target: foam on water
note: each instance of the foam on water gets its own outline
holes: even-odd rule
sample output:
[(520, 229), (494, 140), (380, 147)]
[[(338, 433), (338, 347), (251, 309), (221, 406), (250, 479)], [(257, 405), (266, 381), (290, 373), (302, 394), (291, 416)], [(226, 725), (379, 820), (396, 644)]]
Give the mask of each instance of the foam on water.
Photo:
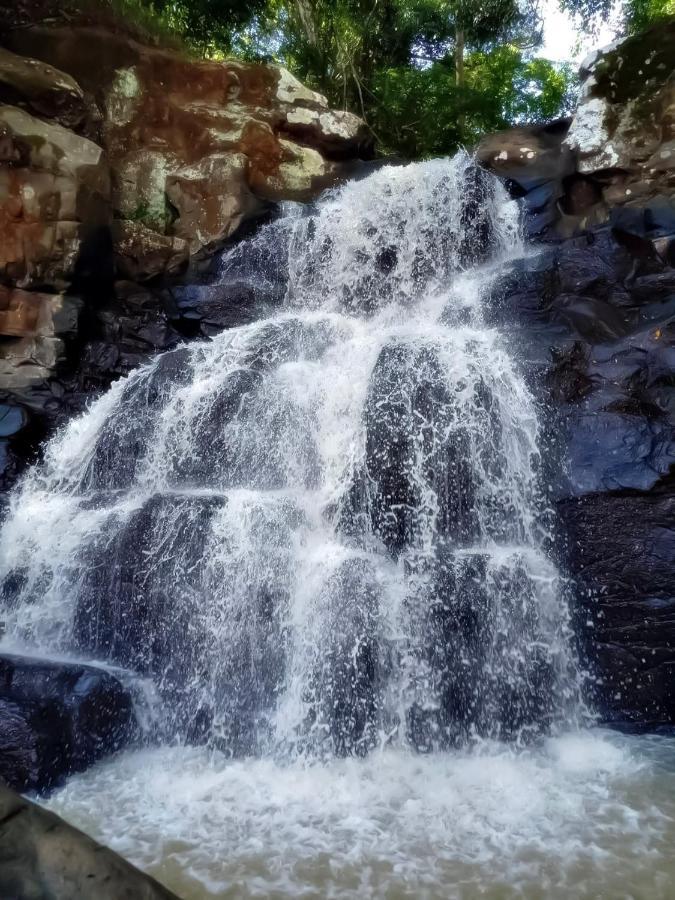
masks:
[(199, 748), (165, 748), (124, 754), (74, 778), (48, 805), (162, 879), (187, 900), (234, 896), (470, 898), (613, 897), (668, 898), (675, 870), (670, 849), (675, 835), (675, 760), (668, 741), (586, 732), (546, 740), (542, 746), (520, 751), (489, 744), (472, 752), (422, 756), (400, 750), (375, 751), (368, 758), (335, 760), (328, 764), (292, 763), (282, 766), (270, 759), (230, 761)]

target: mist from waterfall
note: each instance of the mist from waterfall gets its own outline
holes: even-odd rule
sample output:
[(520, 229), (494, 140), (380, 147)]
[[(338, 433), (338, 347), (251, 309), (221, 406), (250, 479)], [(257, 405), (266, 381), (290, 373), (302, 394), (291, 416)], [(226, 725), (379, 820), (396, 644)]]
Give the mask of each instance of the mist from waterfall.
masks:
[(581, 707), (562, 578), (548, 555), (551, 523), (541, 482), (541, 442), (536, 405), (510, 346), (487, 317), (503, 269), (523, 253), (518, 210), (499, 185), (462, 154), (452, 159), (384, 169), (330, 193), (311, 209), (295, 207), (223, 258), (223, 271), (243, 254), (277, 263), (276, 276), (288, 279), (285, 302), (265, 318), (162, 355), (120, 381), (57, 435), (14, 493), (0, 540), (4, 647), (93, 659), (127, 668), (153, 680), (160, 700), (160, 740), (208, 743), (232, 756), (319, 757), (363, 755), (388, 743), (427, 752), (493, 738), (519, 743), (577, 721)]

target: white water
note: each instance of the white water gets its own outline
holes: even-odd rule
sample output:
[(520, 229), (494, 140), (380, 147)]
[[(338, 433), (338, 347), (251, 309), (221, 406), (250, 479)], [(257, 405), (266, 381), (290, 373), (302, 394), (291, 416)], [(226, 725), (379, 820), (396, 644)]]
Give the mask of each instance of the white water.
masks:
[(427, 750), (489, 736), (520, 740), (573, 718), (578, 706), (561, 580), (545, 552), (547, 517), (537, 477), (540, 453), (536, 409), (525, 382), (499, 333), (484, 324), (491, 288), (505, 264), (523, 253), (515, 204), (462, 154), (455, 159), (384, 170), (327, 197), (313, 214), (285, 219), (272, 234), (287, 245), (288, 287), (285, 308), (270, 317), (161, 357), (119, 383), (48, 445), (44, 464), (33, 469), (15, 494), (2, 537), (7, 644), (50, 652), (86, 653), (153, 676), (167, 702), (167, 738), (206, 734), (231, 753), (363, 753), (390, 740)]
[(675, 760), (671, 738), (628, 738), (596, 731), (550, 739), (532, 751), (489, 746), (480, 753), (452, 752), (425, 756), (391, 750), (325, 764), (280, 766), (270, 759), (230, 761), (199, 748), (165, 748), (124, 754), (72, 779), (68, 786), (51, 799), (49, 806), (157, 876), (187, 900), (236, 897), (421, 898), (428, 900), (587, 898), (670, 900), (675, 876), (672, 848), (675, 837)]
[[(662, 896), (661, 836), (672, 833), (670, 807), (650, 808), (648, 765), (637, 758), (652, 746), (578, 730), (585, 720), (569, 631), (565, 584), (550, 557), (550, 517), (540, 479), (542, 444), (536, 408), (512, 346), (486, 322), (500, 272), (522, 253), (516, 206), (462, 157), (383, 171), (326, 197), (310, 215), (294, 212), (255, 240), (287, 259), (288, 289), (284, 307), (269, 317), (163, 356), (119, 383), (58, 435), (17, 491), (0, 538), (7, 648), (99, 658), (155, 680), (165, 746), (124, 753), (71, 780), (50, 804), (189, 896), (550, 896), (593, 896), (611, 881), (609, 896)], [(654, 847), (654, 871), (646, 893), (630, 893), (638, 856)]]

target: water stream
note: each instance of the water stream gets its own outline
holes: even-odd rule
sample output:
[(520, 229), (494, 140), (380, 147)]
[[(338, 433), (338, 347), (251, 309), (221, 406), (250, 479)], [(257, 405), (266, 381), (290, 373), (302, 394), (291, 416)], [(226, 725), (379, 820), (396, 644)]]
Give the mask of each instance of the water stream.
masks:
[[(287, 282), (284, 303), (252, 323), (164, 354), (121, 381), (57, 435), (14, 494), (0, 540), (6, 648), (95, 659), (128, 669), (154, 684), (153, 746), (121, 754), (72, 779), (50, 805), (156, 873), (185, 896), (597, 896), (600, 872), (617, 886), (607, 896), (666, 896), (658, 844), (672, 829), (672, 809), (654, 807), (643, 798), (667, 741), (621, 738), (591, 730), (571, 641), (565, 582), (552, 557), (552, 523), (542, 471), (543, 440), (536, 407), (512, 341), (489, 324), (501, 273), (524, 252), (517, 209), (499, 185), (461, 154), (455, 158), (381, 170), (326, 196), (313, 209), (294, 208), (223, 258), (223, 276), (247, 253)], [(632, 894), (628, 886), (647, 847), (654, 856), (651, 888)]]

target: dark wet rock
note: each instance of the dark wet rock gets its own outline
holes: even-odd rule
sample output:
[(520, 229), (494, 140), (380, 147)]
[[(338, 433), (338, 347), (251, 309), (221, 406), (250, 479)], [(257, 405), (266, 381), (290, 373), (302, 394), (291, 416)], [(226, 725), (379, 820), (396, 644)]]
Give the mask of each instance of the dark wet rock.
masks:
[(570, 566), (578, 582), (576, 624), (586, 662), (592, 674), (592, 690), (604, 721), (633, 724), (648, 728), (675, 722), (675, 575), (673, 568), (675, 553), (675, 500), (671, 478), (650, 491), (631, 491), (596, 493), (565, 501), (558, 506), (569, 537)]
[(135, 868), (111, 850), (101, 845), (68, 824), (53, 813), (16, 794), (0, 782), (0, 896), (9, 900), (131, 900), (178, 900), (175, 896), (156, 881)]
[[(572, 121), (542, 136), (537, 129), (514, 130), (487, 139), (478, 151), (484, 164), (507, 178), (514, 194), (522, 197), (529, 230), (549, 242), (536, 259), (524, 260), (504, 281), (503, 296), (492, 312), (501, 325), (515, 318), (522, 330), (521, 354), (531, 372), (544, 375), (538, 382), (555, 460), (548, 473), (560, 515), (562, 563), (576, 580), (574, 619), (600, 719), (632, 728), (658, 727), (675, 723), (675, 604), (673, 520), (675, 455), (675, 160), (673, 120), (665, 111), (673, 101), (673, 23), (663, 23), (595, 55), (583, 65), (581, 103)], [(531, 151), (514, 152), (518, 143)]]
[[(369, 501), (365, 504), (347, 502), (342, 512), (342, 528), (351, 533), (360, 525), (353, 520), (351, 509), (368, 509), (373, 531), (394, 553), (416, 540), (420, 526), (419, 511), (423, 506), (422, 492), (425, 488), (417, 476), (419, 454), (425, 457), (424, 476), (427, 487), (433, 490), (440, 502), (439, 525), (442, 533), (451, 535), (460, 542), (466, 541), (475, 529), (473, 496), (475, 488), (472, 473), (468, 435), (456, 421), (455, 405), (433, 350), (400, 344), (391, 344), (383, 349), (377, 361), (370, 383), (365, 411), (366, 433), (366, 470), (359, 475), (353, 489), (357, 493), (367, 491)], [(451, 435), (445, 444), (438, 440), (438, 434)], [(419, 442), (420, 423), (424, 424)]]
[(129, 743), (138, 733), (131, 695), (114, 674), (93, 666), (5, 654), (0, 657), (0, 778), (16, 789), (24, 791), (41, 791), (60, 783), (67, 775), (85, 768), (97, 759)]
[(494, 182), (485, 170), (477, 166), (472, 166), (466, 173), (464, 178), (462, 212), (461, 210), (462, 239), (458, 252), (460, 264), (468, 268), (476, 265), (487, 257), (494, 243), (493, 218), (490, 212), (490, 204), (494, 191)]
[[(81, 565), (86, 569), (74, 622), (74, 640), (83, 654), (106, 659), (143, 675), (152, 675), (167, 699), (175, 701), (190, 689), (189, 680), (198, 669), (200, 656), (207, 648), (207, 635), (199, 626), (198, 606), (204, 600), (197, 584), (196, 567), (204, 552), (209, 522), (225, 501), (218, 497), (195, 497), (167, 494), (153, 496), (121, 525), (113, 542), (106, 537), (93, 541)], [(148, 546), (166, 533), (172, 536), (161, 564), (148, 565)], [(173, 724), (182, 735), (191, 728), (190, 720), (199, 704), (186, 698), (182, 706), (186, 716)]]
[(566, 195), (566, 179), (575, 175), (575, 162), (573, 154), (562, 144), (571, 123), (569, 119), (563, 119), (543, 126), (519, 127), (483, 137), (476, 150), (477, 159), (486, 167), (505, 180), (514, 194), (521, 198), (527, 213), (526, 227), (530, 235), (546, 234), (555, 229), (560, 219), (560, 202), (564, 203)]
[[(495, 560), (487, 553), (455, 553), (452, 543), (438, 545), (434, 567), (412, 568), (410, 583), (413, 589), (406, 602), (418, 643), (410, 652), (419, 658), (418, 697), (409, 709), (406, 726), (410, 740), (419, 751), (460, 746), (478, 738), (525, 740), (547, 731), (555, 705), (554, 666), (543, 641), (538, 640), (537, 603), (532, 593), (535, 586), (524, 559)], [(427, 694), (440, 697), (440, 702), (431, 706), (425, 703)]]
[(591, 674), (592, 695), (602, 719), (617, 724), (649, 728), (675, 722), (675, 695), (672, 688), (674, 603), (672, 517), (675, 450), (675, 280), (673, 267), (655, 248), (671, 219), (658, 202), (642, 208), (622, 207), (606, 224), (548, 246), (536, 258), (525, 260), (504, 280), (503, 295), (491, 312), (500, 323), (518, 322), (520, 352), (530, 371), (543, 375), (539, 382), (552, 446), (560, 456), (549, 475), (560, 516), (563, 563), (577, 582), (574, 612), (584, 660)]
[(651, 490), (675, 463), (675, 427), (648, 408), (642, 415), (636, 403), (631, 409), (626, 398), (625, 414), (620, 406), (618, 413), (600, 410), (582, 411), (571, 416), (567, 423), (569, 436), (568, 443), (569, 491), (574, 496), (603, 490), (612, 491), (624, 489)]
[(576, 404), (585, 398), (593, 389), (593, 382), (587, 373), (588, 363), (588, 350), (581, 341), (576, 341), (569, 347), (560, 349), (552, 348), (553, 363), (548, 374), (548, 386), (555, 402), (561, 404)]

